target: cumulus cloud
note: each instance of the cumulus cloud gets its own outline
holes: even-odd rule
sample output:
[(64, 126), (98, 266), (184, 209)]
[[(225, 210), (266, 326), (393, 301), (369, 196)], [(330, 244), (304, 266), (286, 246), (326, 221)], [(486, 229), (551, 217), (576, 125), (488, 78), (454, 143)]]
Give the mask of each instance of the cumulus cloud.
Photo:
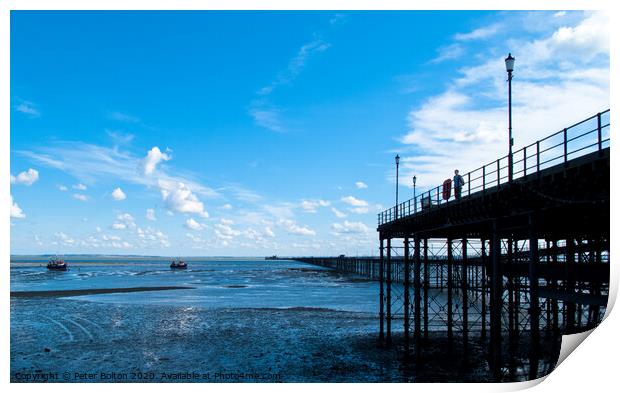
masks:
[(150, 220), (151, 221), (156, 221), (156, 217), (154, 209), (147, 209), (146, 212), (146, 219)]
[(320, 200), (315, 200), (311, 201), (307, 200), (303, 200), (300, 205), (301, 208), (305, 211), (309, 213), (315, 213), (318, 207), (326, 207), (330, 205), (330, 201)]
[(204, 229), (204, 225), (200, 223), (199, 223), (192, 218), (190, 218), (185, 221), (185, 227), (192, 230), (202, 230)]
[(355, 183), (356, 188), (359, 189), (367, 189), (368, 187), (369, 186), (365, 183), (361, 181), (359, 181)]
[(20, 173), (16, 176), (11, 175), (10, 180), (11, 184), (17, 184), (29, 186), (36, 182), (39, 178), (39, 174), (37, 170), (30, 168), (28, 170)]
[(20, 173), (16, 176), (10, 175), (10, 180), (11, 184), (17, 184), (30, 186), (39, 179), (39, 175), (37, 170), (31, 168), (26, 171)]
[(288, 232), (295, 235), (306, 236), (315, 236), (317, 232), (307, 227), (303, 227), (296, 224), (293, 220), (287, 219), (282, 219), (278, 221), (278, 225), (285, 229)]
[(169, 181), (159, 180), (158, 184), (161, 192), (162, 198), (166, 206), (170, 211), (182, 213), (190, 213), (197, 214), (206, 219), (209, 215), (204, 209), (204, 205), (190, 189), (185, 183)]
[(241, 231), (232, 228), (233, 223), (231, 220), (221, 219), (219, 223), (215, 225), (214, 233), (218, 239), (225, 241), (229, 241), (236, 237), (241, 235)]
[(232, 209), (232, 205), (228, 203), (225, 204), (220, 207), (224, 210), (228, 210)]
[(68, 188), (67, 187), (63, 185), (59, 185), (58, 188), (59, 190), (64, 192), (68, 191)]
[(78, 193), (74, 193), (72, 196), (73, 198), (83, 202), (85, 202), (89, 200), (89, 197), (86, 195)]
[(76, 243), (75, 239), (69, 236), (63, 232), (58, 232), (54, 234), (54, 235), (58, 242), (64, 245), (73, 245)]
[(120, 201), (126, 199), (126, 194), (122, 191), (120, 187), (116, 187), (111, 194), (112, 198), (116, 201)]
[(342, 197), (341, 201), (351, 206), (356, 207), (367, 207), (369, 203), (361, 199), (356, 198), (353, 196)]
[(117, 220), (116, 222), (112, 224), (112, 228), (118, 230), (123, 230), (128, 228), (131, 229), (136, 229), (137, 227), (134, 217), (131, 214), (127, 213), (120, 213), (122, 214), (118, 214), (116, 218)]
[(155, 171), (158, 164), (163, 161), (167, 161), (172, 158), (169, 154), (161, 152), (158, 146), (154, 146), (151, 150), (149, 150), (146, 157), (142, 160), (141, 165), (144, 175), (150, 175)]
[(85, 185), (81, 183), (75, 185), (73, 185), (72, 188), (77, 190), (81, 190), (82, 191), (87, 190), (88, 187)]
[(337, 218), (342, 218), (346, 217), (346, 214), (342, 212), (334, 207), (332, 207), (331, 211), (334, 213)]
[(331, 226), (333, 230), (337, 233), (366, 233), (370, 231), (370, 228), (361, 222), (350, 222), (346, 220), (342, 223), (335, 223)]
[(11, 194), (10, 198), (11, 204), (10, 217), (12, 218), (24, 219), (26, 216), (22, 210), (18, 205), (17, 203), (13, 201), (13, 198)]

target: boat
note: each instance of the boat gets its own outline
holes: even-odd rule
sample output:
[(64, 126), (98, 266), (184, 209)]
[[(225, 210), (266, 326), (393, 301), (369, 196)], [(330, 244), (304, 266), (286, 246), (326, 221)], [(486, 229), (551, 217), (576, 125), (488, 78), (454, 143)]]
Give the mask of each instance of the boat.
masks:
[(66, 271), (68, 267), (67, 263), (61, 258), (57, 257), (51, 257), (47, 265), (47, 269), (51, 271)]
[(171, 270), (172, 269), (187, 269), (187, 263), (181, 260), (175, 261), (174, 259), (170, 265)]

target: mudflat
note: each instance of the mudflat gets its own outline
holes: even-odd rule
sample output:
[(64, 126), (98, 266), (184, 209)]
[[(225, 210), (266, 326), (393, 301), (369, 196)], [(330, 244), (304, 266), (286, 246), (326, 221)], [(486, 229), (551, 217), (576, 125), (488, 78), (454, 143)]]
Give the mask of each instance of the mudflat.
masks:
[(21, 298), (46, 297), (65, 297), (100, 294), (123, 293), (153, 291), (188, 289), (195, 289), (194, 287), (184, 286), (154, 286), (152, 287), (140, 287), (118, 288), (108, 288), (86, 289), (62, 290), (25, 291), (11, 291), (10, 297)]

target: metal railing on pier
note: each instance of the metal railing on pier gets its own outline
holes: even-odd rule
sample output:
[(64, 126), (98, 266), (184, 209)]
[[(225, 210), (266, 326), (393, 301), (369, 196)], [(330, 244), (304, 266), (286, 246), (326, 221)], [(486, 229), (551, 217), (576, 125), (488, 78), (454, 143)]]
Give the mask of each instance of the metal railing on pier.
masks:
[[(512, 172), (513, 180), (535, 173), (558, 164), (564, 163), (581, 156), (610, 147), (610, 110), (608, 109), (524, 147), (512, 153)], [(465, 183), (461, 191), (461, 198), (465, 198), (475, 193), (487, 191), (509, 181), (509, 158), (507, 154), (492, 162), (472, 171), (462, 175)], [(398, 219), (411, 216), (450, 202), (455, 201), (454, 197), (447, 199), (443, 199), (443, 187), (440, 185), (422, 193), (414, 198), (405, 201), (378, 214), (378, 225), (380, 226)]]

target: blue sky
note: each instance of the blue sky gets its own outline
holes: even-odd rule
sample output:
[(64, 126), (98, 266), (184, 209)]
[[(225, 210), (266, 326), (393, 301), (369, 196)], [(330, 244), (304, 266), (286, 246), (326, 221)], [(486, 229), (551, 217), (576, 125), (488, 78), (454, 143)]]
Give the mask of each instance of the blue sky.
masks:
[(411, 175), (417, 174), (419, 190), (439, 184), (454, 169), (471, 170), (504, 153), (506, 121), (506, 76), (503, 59), (510, 50), (516, 57), (514, 92), (515, 147), (522, 146), (609, 106), (609, 36), (607, 16), (600, 13), (561, 11), (511, 12), (330, 12), (11, 12), (11, 252), (15, 254), (50, 253), (88, 253), (170, 255), (324, 255), (377, 253), (376, 214), (394, 203), (394, 154), (402, 155), (401, 198), (412, 196)]

